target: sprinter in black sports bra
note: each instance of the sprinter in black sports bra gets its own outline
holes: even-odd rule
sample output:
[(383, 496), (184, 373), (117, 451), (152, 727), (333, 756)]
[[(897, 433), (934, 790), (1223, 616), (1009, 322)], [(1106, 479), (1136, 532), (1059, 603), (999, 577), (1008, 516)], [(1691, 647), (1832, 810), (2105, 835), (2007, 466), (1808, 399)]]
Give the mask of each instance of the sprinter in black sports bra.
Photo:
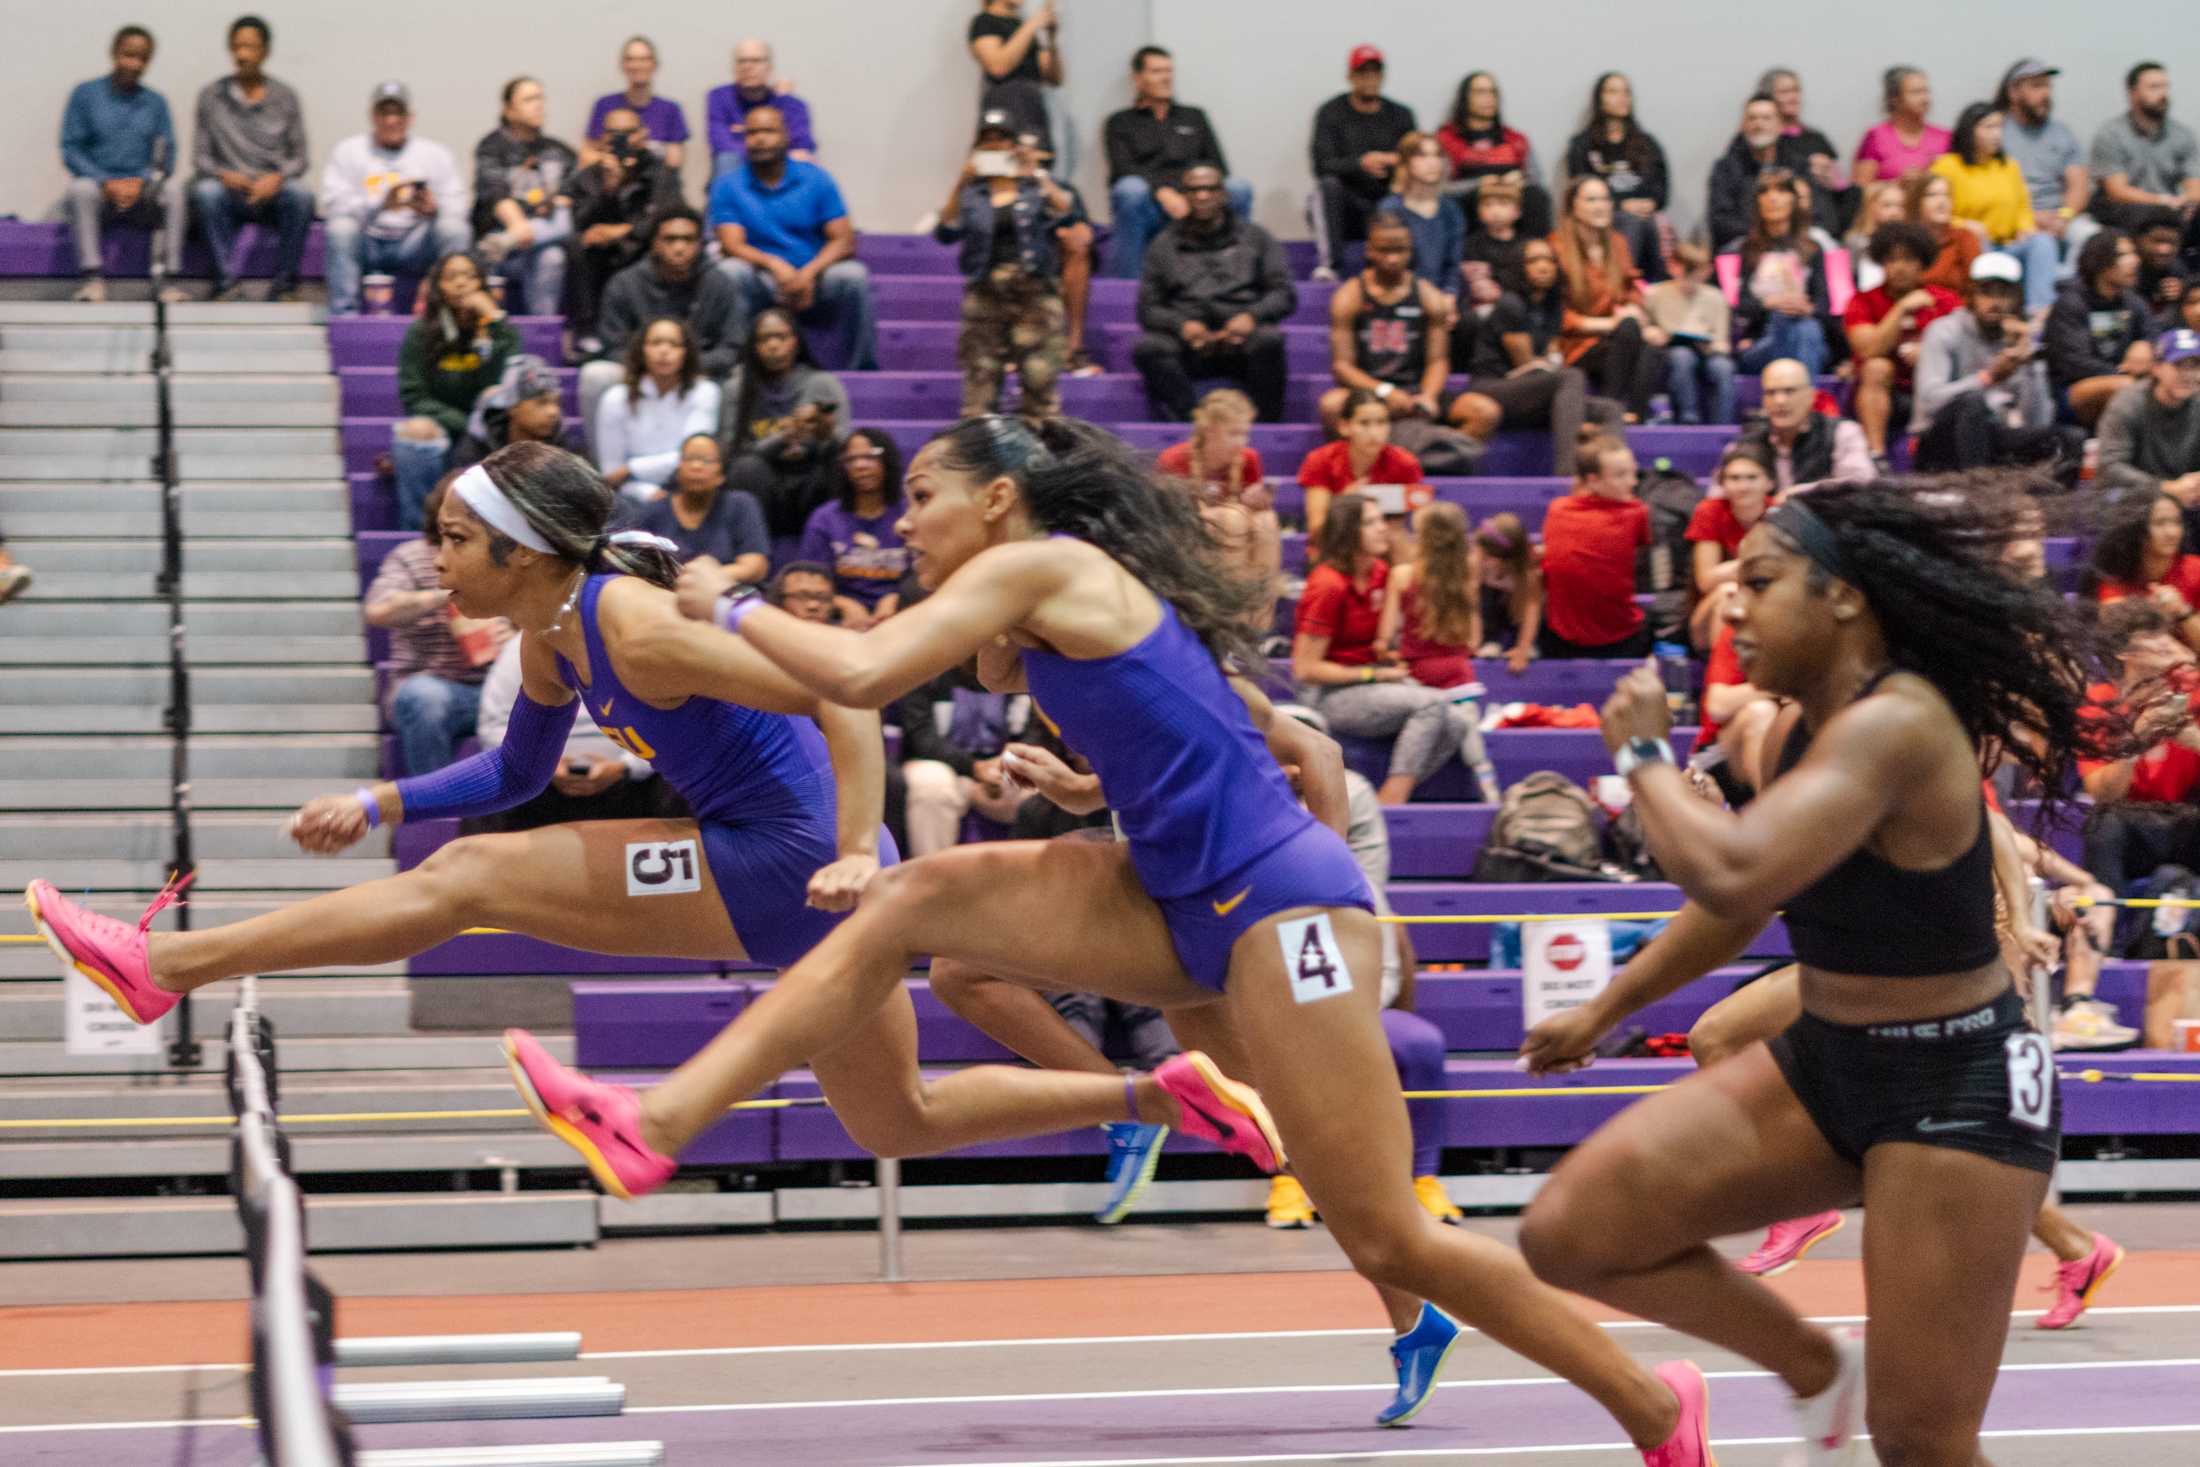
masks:
[[(1731, 960), (1783, 911), (1800, 970), (1804, 1016), (1788, 1030), (1627, 1109), (1566, 1158), (1528, 1211), (1520, 1242), (1546, 1280), (1725, 1346), (1776, 1372), (1795, 1395), (1809, 1462), (1836, 1463), (1867, 1425), (1880, 1462), (1970, 1467), (1996, 1375), (2021, 1256), (2059, 1147), (2059, 1105), (2047, 1043), (2027, 1028), (1995, 939), (1992, 861), (1976, 749), (1997, 738), (2051, 790), (2072, 789), (2078, 749), (2112, 731), (2084, 727), (2086, 632), (2061, 597), (2003, 575), (1995, 560), (2024, 523), (2022, 486), (1921, 480), (1821, 486), (1768, 514), (1741, 545), (1740, 594), (1728, 613), (1748, 680), (1793, 702), (1766, 739), (1775, 778), (1738, 814), (1697, 799), (1663, 747), (1669, 705), (1655, 668), (1630, 673), (1604, 708), (1603, 725), (1659, 863), (1690, 899), (1662, 941), (1687, 951), (1692, 972)], [(1864, 1200), (1865, 1278), (1870, 1311), (1864, 1358), (1723, 1261), (1708, 1240)], [(2008, 737), (2020, 720), (2037, 738)]]

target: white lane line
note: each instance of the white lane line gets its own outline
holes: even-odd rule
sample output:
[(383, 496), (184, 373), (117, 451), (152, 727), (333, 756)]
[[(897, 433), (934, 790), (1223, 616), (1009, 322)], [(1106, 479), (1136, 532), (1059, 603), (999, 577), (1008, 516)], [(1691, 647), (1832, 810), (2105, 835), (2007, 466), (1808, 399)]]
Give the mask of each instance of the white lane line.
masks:
[(255, 1424), (251, 1417), (234, 1418), (208, 1418), (119, 1422), (93, 1422), (52, 1425), (18, 1425), (0, 1426), (0, 1434), (11, 1435), (164, 1429), (169, 1430), (204, 1428), (249, 1428)]

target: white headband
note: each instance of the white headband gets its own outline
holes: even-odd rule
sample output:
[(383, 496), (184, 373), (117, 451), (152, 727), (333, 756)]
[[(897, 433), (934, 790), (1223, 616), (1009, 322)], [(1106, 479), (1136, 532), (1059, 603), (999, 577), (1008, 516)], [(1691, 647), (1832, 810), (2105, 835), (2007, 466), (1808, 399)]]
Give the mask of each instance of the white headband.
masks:
[(521, 511), (494, 482), (479, 464), (464, 471), (453, 484), (452, 490), (482, 521), (522, 546), (547, 554), (556, 554), (552, 546), (529, 522)]
[(644, 530), (626, 530), (609, 535), (606, 543), (613, 545), (639, 545), (651, 547), (675, 556), (680, 555), (680, 548), (675, 542), (665, 537)]

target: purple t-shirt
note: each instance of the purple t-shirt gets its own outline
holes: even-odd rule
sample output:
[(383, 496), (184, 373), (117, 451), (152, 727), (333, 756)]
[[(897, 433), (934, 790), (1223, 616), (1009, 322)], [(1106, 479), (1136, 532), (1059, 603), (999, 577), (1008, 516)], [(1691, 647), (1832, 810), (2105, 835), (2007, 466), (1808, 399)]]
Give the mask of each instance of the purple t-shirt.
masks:
[(706, 102), (706, 140), (714, 156), (725, 153), (745, 154), (745, 116), (753, 106), (771, 105), (780, 111), (787, 128), (789, 150), (795, 152), (816, 152), (816, 145), (807, 104), (793, 93), (771, 93), (752, 102), (744, 98), (734, 84), (729, 83), (710, 90)]
[(1904, 144), (1890, 121), (1881, 123), (1866, 131), (1855, 154), (1858, 162), (1870, 160), (1877, 164), (1879, 179), (1895, 179), (1912, 170), (1922, 171), (1928, 169), (1936, 158), (1949, 151), (1952, 136), (1948, 130), (1929, 125), (1925, 126), (1915, 148)]
[(620, 91), (598, 98), (593, 105), (585, 135), (590, 140), (602, 138), (605, 128), (605, 120), (611, 112), (624, 108), (638, 111), (652, 141), (658, 143), (683, 143), (690, 136), (682, 108), (678, 103), (660, 95), (654, 96), (646, 106), (636, 109)]
[(836, 499), (815, 509), (806, 523), (797, 558), (821, 563), (832, 567), (836, 593), (860, 602), (867, 608), (873, 608), (897, 587), (909, 568), (910, 557), (894, 527), (906, 506), (897, 502), (875, 517), (860, 517), (848, 511)]

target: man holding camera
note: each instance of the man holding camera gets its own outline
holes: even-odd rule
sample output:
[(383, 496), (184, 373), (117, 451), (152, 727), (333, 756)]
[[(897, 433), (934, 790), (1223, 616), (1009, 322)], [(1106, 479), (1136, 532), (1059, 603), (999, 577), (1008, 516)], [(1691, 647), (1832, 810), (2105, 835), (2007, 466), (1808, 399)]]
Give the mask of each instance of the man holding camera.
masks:
[(1916, 434), (1915, 467), (1927, 472), (2040, 463), (2055, 459), (2065, 448), (2041, 361), (2021, 311), (2021, 270), (2017, 260), (2004, 252), (1982, 253), (1973, 263), (1963, 308), (1932, 322), (1921, 336), (1915, 367), (1915, 391), (1911, 431)]
[(579, 353), (592, 356), (602, 345), (593, 337), (606, 285), (615, 274), (645, 254), (644, 225), (654, 214), (681, 203), (679, 174), (656, 154), (644, 117), (631, 108), (621, 107), (606, 113), (595, 160), (576, 175), (573, 187), (573, 226), (579, 242), (574, 261), (571, 324)]
[(361, 282), (368, 273), (424, 276), (435, 259), (469, 246), (471, 194), (449, 150), (440, 143), (410, 135), (410, 96), (404, 84), (393, 80), (380, 83), (370, 96), (370, 130), (339, 142), (322, 171), (319, 206), (324, 222), (329, 310), (332, 315), (355, 314), (361, 307)]

